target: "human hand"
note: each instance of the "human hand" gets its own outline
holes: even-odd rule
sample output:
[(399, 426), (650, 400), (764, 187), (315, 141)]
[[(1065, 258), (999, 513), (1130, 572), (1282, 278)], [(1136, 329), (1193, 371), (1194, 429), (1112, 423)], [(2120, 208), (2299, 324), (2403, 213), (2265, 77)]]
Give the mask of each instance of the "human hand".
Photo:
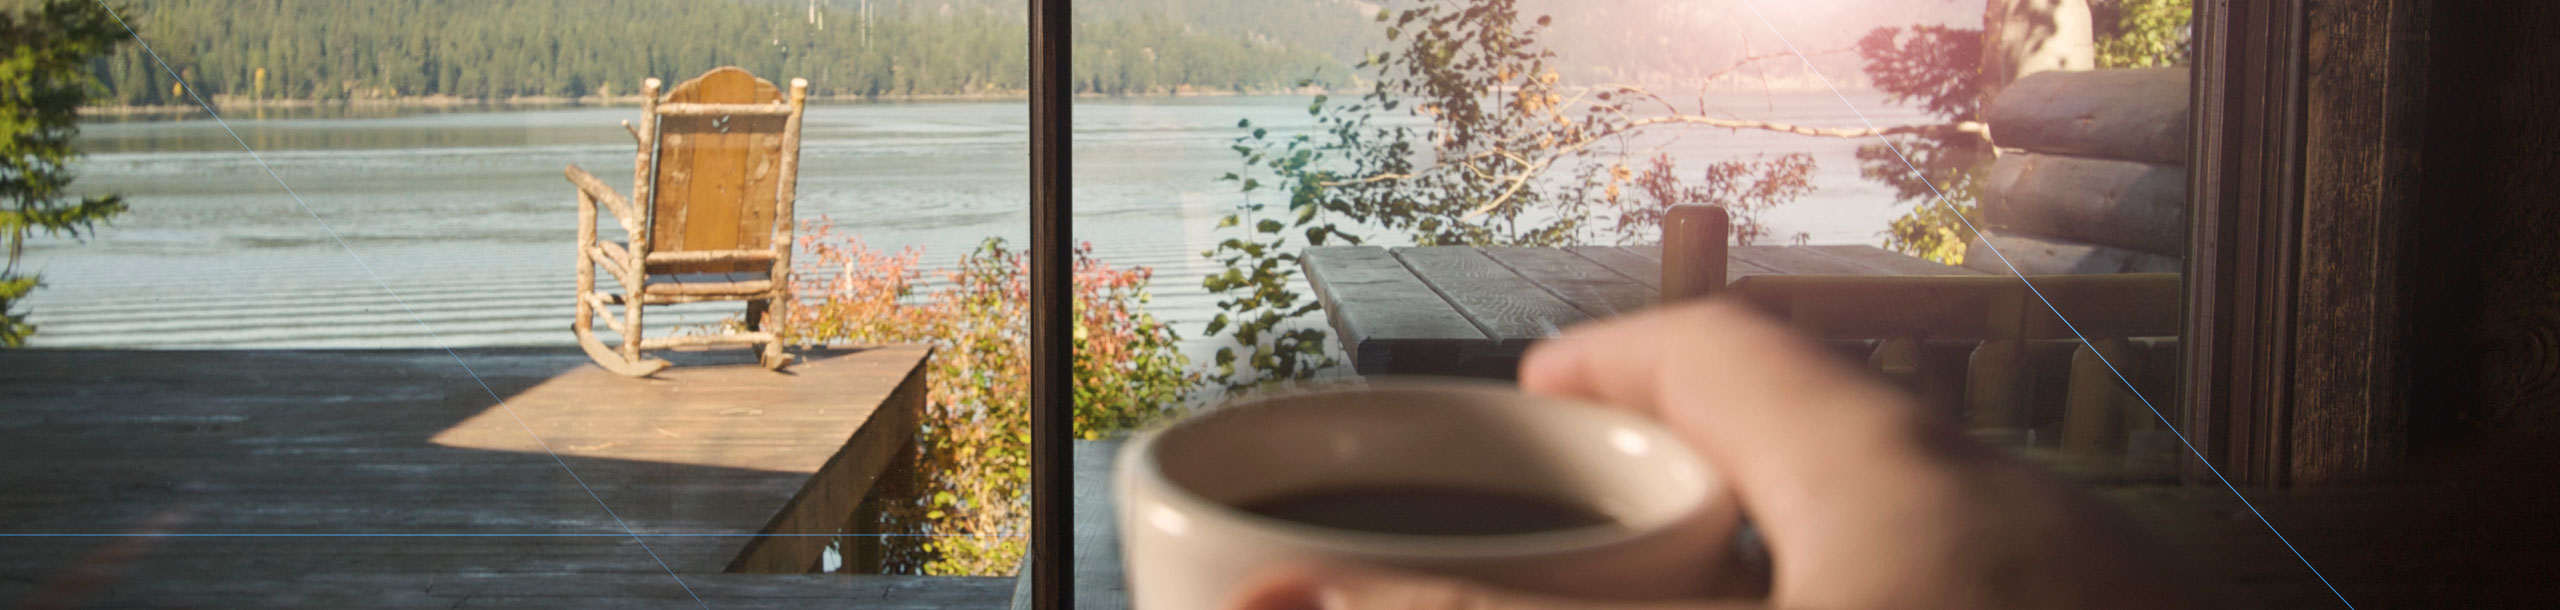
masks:
[(2008, 609), (2195, 608), (2213, 606), (2126, 517), (2025, 465), (1968, 440), (1946, 416), (1927, 412), (1906, 396), (1851, 369), (1818, 347), (1737, 304), (1710, 302), (1666, 308), (1572, 330), (1529, 351), (1519, 375), (1524, 390), (1637, 411), (1662, 421), (1722, 472), (1771, 552), (1771, 578), (1766, 599), (1679, 603), (1619, 604), (1541, 597), (1468, 582), (1342, 566), (1313, 566), (1267, 578), (1241, 597), (1240, 610), (1510, 610), (1630, 608)]

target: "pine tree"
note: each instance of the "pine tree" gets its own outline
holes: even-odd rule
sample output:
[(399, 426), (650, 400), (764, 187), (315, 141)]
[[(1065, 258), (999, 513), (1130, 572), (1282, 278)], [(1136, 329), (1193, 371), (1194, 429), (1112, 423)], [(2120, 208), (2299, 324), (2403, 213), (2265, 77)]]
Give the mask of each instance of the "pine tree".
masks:
[(20, 275), (17, 266), (25, 242), (34, 231), (77, 237), (127, 208), (119, 195), (72, 198), (64, 192), (73, 179), (69, 165), (76, 155), (71, 143), (77, 132), (77, 112), (97, 85), (92, 60), (106, 55), (128, 38), (102, 5), (90, 0), (53, 0), (21, 13), (0, 13), (0, 40), (15, 41), (0, 51), (0, 117), (0, 207), (0, 240), (5, 240), (7, 263), (0, 267), (0, 346), (17, 347), (35, 330), (16, 306), (40, 284), (37, 275)]

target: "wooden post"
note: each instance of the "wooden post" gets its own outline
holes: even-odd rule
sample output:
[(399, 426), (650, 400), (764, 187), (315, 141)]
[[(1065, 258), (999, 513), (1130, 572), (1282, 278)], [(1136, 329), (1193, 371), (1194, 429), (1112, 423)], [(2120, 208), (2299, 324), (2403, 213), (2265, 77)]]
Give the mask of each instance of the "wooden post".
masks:
[(2126, 415), (2121, 407), (2132, 399), (2123, 382), (2106, 366), (2107, 361), (2127, 370), (2138, 370), (2130, 360), (2131, 351), (2125, 338), (2096, 339), (2074, 350), (2068, 377), (2061, 442), (2066, 452), (2088, 455), (2111, 455), (2124, 451), (2126, 436)]
[(653, 195), (655, 168), (658, 156), (657, 143), (660, 127), (657, 107), (660, 102), (662, 80), (653, 77), (643, 80), (642, 99), (642, 126), (633, 133), (638, 142), (638, 154), (635, 158), (635, 185), (631, 199), (632, 207), (644, 216), (640, 233), (630, 236), (635, 245), (645, 239), (646, 232), (653, 230), (655, 202)]
[[(791, 276), (792, 255), (796, 246), (796, 178), (805, 103), (809, 82), (803, 78), (793, 78), (790, 83), (788, 99), (790, 112), (786, 121), (780, 147), (778, 190), (775, 201), (774, 224), (769, 244), (776, 254), (769, 270), (775, 296), (769, 299), (752, 303), (765, 303), (762, 307), (750, 306), (750, 329), (757, 329), (756, 315), (761, 314), (772, 318), (778, 323), (764, 330), (779, 333), (781, 319), (789, 315), (792, 297)], [(781, 342), (778, 338), (764, 347), (764, 364), (769, 368), (778, 368), (787, 362)]]
[(573, 330), (582, 340), (592, 332), (594, 310), (587, 296), (595, 292), (595, 262), (589, 253), (598, 239), (596, 227), (597, 217), (596, 203), (592, 195), (581, 188), (577, 194), (579, 223), (576, 259), (577, 302), (575, 307), (576, 317), (573, 323)]
[(1992, 337), (1984, 341), (1968, 359), (1966, 417), (1969, 428), (2022, 429), (2029, 423), (2026, 413), (2029, 377), (2022, 368), (2026, 365), (2024, 335), (2025, 294), (2022, 285), (2015, 296), (1992, 299), (1987, 303), (1986, 328), (1991, 329)]
[(1953, 387), (1943, 379), (1944, 366), (1937, 364), (1929, 355), (1920, 336), (1886, 338), (1879, 342), (1868, 358), (1869, 367), (1914, 395), (1926, 406), (1952, 419), (1961, 419), (1964, 407), (1959, 396), (1960, 388)]
[(1667, 211), (1662, 220), (1662, 274), (1659, 293), (1661, 302), (1667, 303), (1704, 296), (1723, 289), (1727, 284), (1727, 254), (1730, 220), (1728, 212), (1720, 206), (1678, 205)]

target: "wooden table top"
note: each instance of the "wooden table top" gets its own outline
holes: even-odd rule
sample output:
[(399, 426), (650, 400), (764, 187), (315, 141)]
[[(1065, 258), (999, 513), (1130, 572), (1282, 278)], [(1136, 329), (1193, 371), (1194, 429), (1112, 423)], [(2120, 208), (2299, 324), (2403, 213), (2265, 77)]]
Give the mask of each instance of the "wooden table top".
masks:
[[(1495, 247), (1412, 247), (1342, 246), (1309, 248), (1302, 259), (1311, 284), (1356, 371), (1363, 375), (1416, 374), (1510, 378), (1526, 346), (1575, 324), (1650, 307), (1658, 301), (1662, 255), (1659, 246)], [(1981, 271), (1938, 264), (1867, 245), (1745, 246), (1729, 250), (1727, 276), (1734, 280), (1757, 275), (1982, 275)]]

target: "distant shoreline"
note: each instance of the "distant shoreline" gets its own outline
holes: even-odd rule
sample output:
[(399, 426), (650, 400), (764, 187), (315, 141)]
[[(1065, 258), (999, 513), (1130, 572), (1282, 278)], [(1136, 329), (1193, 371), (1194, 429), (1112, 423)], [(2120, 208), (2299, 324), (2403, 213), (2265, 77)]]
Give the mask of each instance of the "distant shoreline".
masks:
[[(459, 108), (470, 107), (517, 108), (622, 107), (640, 105), (642, 95), (629, 95), (564, 97), (560, 96), (524, 96), (490, 99), (443, 95), (364, 98), (335, 101), (321, 101), (302, 99), (276, 100), (252, 100), (243, 96), (215, 95), (210, 100), (218, 110), (303, 109), (322, 107), (357, 108)], [(837, 105), (889, 103), (1023, 100), (1029, 96), (1025, 90), (995, 92), (872, 96), (853, 95), (811, 96), (811, 102)], [(1077, 99), (1123, 99), (1312, 95), (1332, 94), (1326, 87), (1310, 86), (1288, 89), (1238, 91), (1184, 87), (1168, 91), (1123, 94), (1079, 93)], [(136, 105), (82, 106), (78, 112), (83, 116), (112, 117), (137, 117), (179, 115), (203, 111), (200, 106), (190, 105)], [(1764, 87), (1718, 87), (1707, 90), (1716, 93), (1795, 93), (1828, 92), (1824, 89), (1780, 85)], [(1864, 91), (1865, 87), (1843, 87), (1851, 91)]]
[[(629, 95), (564, 97), (560, 96), (521, 96), (492, 99), (442, 95), (352, 99), (340, 101), (322, 101), (302, 99), (280, 100), (253, 100), (241, 96), (213, 95), (209, 101), (220, 110), (301, 109), (324, 107), (396, 108), (457, 108), (478, 106), (515, 108), (536, 107), (603, 107), (638, 106), (643, 96)], [(1028, 91), (1000, 91), (976, 93), (869, 96), (855, 95), (811, 96), (813, 103), (841, 104), (958, 101), (990, 101), (1027, 99)], [(1096, 93), (1081, 93), (1076, 96), (1083, 99), (1221, 97), (1269, 95), (1313, 95), (1326, 93), (1322, 87), (1240, 92), (1220, 89), (1199, 89), (1184, 87), (1170, 91), (1113, 95)], [(81, 107), (78, 112), (84, 116), (146, 116), (188, 114), (203, 111), (199, 105), (94, 105)]]

